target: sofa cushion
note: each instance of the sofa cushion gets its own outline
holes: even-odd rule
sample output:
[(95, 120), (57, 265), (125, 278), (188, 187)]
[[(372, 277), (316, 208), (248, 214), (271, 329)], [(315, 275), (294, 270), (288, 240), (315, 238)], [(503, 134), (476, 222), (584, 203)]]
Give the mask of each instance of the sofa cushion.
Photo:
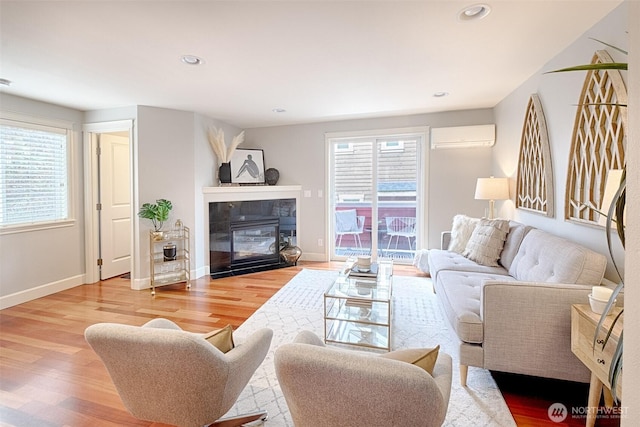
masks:
[(451, 231), (451, 239), (448, 246), (448, 250), (461, 254), (463, 253), (472, 234), (480, 220), (479, 218), (472, 218), (462, 214), (454, 216)]
[(486, 266), (498, 266), (498, 260), (503, 249), (506, 238), (509, 231), (509, 222), (506, 220), (493, 219), (495, 220), (482, 219), (474, 230), (471, 237), (468, 242), (463, 255), (473, 261)]
[(606, 257), (578, 244), (538, 229), (533, 229), (526, 234), (509, 270), (510, 275), (519, 280), (524, 281), (575, 284), (592, 285), (599, 285), (603, 278), (606, 266)]
[(509, 270), (510, 267), (518, 251), (524, 237), (533, 227), (514, 221), (509, 221), (509, 231), (500, 257), (499, 264)]
[(476, 263), (461, 255), (451, 251), (436, 249), (430, 249), (428, 252), (428, 259), (429, 271), (432, 278), (436, 280), (439, 272), (447, 270), (456, 271), (477, 272), (498, 275), (509, 275), (508, 271), (503, 267), (499, 266), (495, 267), (481, 265)]
[(483, 324), (480, 314), (480, 297), (484, 281), (488, 280), (515, 281), (512, 277), (508, 276), (483, 273), (478, 273), (458, 271), (441, 271), (434, 285), (445, 314), (460, 340), (464, 342), (479, 344), (483, 342)]

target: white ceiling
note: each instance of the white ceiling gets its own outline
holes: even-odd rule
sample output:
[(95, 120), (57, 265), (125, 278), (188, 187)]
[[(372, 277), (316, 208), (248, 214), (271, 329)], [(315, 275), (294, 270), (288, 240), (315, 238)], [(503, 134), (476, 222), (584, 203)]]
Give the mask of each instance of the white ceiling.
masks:
[[(0, 1), (1, 46), (0, 76), (13, 82), (4, 92), (84, 110), (93, 110), (135, 105), (144, 105), (192, 111), (244, 128), (356, 118), (492, 107), (619, 4), (622, 0), (486, 0), (492, 10), (488, 16), (476, 22), (462, 22), (457, 19), (458, 11), (478, 1), (447, 0), (397, 1), (56, 1)], [(188, 66), (179, 61), (183, 54), (197, 55), (207, 61), (201, 67)], [(441, 99), (432, 96), (437, 91), (447, 91), (450, 95)], [(273, 113), (274, 108), (286, 109), (286, 113)]]

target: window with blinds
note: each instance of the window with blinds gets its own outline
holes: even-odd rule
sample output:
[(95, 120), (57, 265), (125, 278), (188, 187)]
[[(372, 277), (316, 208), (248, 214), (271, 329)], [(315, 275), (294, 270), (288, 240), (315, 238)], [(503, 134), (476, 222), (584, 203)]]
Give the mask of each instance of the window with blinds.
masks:
[(32, 123), (4, 119), (0, 121), (0, 228), (25, 226), (69, 220), (69, 174), (68, 155), (70, 140), (70, 129)]

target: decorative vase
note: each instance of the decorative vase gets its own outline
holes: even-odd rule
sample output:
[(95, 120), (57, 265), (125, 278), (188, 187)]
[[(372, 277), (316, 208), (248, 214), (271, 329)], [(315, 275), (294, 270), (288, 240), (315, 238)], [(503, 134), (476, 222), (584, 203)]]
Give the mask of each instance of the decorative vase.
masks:
[(292, 244), (291, 237), (288, 237), (285, 245), (280, 251), (280, 255), (283, 261), (288, 264), (297, 265), (297, 261), (298, 261), (302, 253), (301, 248)]
[(218, 171), (218, 176), (220, 183), (231, 183), (231, 171), (230, 162), (225, 162), (227, 163), (221, 163), (221, 164)]
[(172, 261), (176, 260), (177, 256), (177, 249), (176, 244), (172, 243), (169, 243), (163, 246), (163, 259), (165, 262), (168, 261)]
[(277, 182), (279, 178), (279, 172), (277, 169), (273, 168), (268, 168), (265, 172), (265, 180), (268, 185), (276, 185)]

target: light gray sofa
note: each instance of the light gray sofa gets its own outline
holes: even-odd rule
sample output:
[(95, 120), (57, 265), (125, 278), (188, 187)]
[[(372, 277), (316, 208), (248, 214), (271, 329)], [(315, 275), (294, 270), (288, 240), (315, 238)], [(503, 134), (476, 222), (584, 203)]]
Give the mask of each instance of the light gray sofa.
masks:
[[(428, 252), (429, 271), (432, 277), (435, 291), (447, 317), (460, 340), (459, 354), (461, 383), (466, 386), (468, 365), (498, 371), (583, 382), (589, 382), (589, 371), (573, 354), (570, 347), (571, 327), (571, 304), (588, 302), (588, 296), (594, 285), (601, 285), (606, 266), (606, 257), (572, 242), (538, 229), (511, 221), (504, 247), (497, 268), (479, 265), (458, 253), (443, 249), (433, 249)], [(441, 247), (449, 247), (450, 233), (444, 232)]]

